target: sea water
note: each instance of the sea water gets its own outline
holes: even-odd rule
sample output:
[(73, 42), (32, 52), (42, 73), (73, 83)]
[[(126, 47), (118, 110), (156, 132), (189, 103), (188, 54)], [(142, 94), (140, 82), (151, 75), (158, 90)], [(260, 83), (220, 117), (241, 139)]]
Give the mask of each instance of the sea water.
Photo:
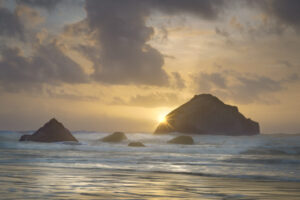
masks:
[[(269, 135), (263, 134), (256, 136), (225, 136), (191, 135), (195, 141), (195, 145), (180, 145), (168, 144), (167, 141), (180, 134), (160, 135), (155, 135), (148, 133), (133, 133), (127, 134), (128, 140), (120, 143), (104, 143), (98, 140), (109, 133), (83, 132), (74, 132), (73, 135), (79, 140), (81, 144), (22, 142), (17, 141), (23, 133), (9, 131), (0, 131), (0, 199), (249, 199), (281, 199), (294, 200), (300, 200), (300, 135), (291, 135), (283, 134)], [(140, 141), (147, 147), (127, 147), (129, 141)]]

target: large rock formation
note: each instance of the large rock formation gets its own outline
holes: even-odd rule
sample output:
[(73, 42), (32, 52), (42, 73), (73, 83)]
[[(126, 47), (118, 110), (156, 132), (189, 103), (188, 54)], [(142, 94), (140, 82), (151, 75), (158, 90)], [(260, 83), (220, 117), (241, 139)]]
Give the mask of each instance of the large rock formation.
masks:
[(177, 137), (176, 137), (168, 141), (168, 143), (173, 144), (184, 144), (189, 145), (194, 144), (194, 141), (192, 137), (188, 136), (179, 136)]
[(101, 139), (101, 141), (106, 142), (120, 142), (127, 139), (126, 135), (124, 134), (126, 133), (120, 132), (114, 132), (114, 133), (105, 137)]
[(62, 123), (58, 122), (57, 120), (53, 118), (42, 127), (36, 131), (36, 132), (31, 135), (22, 135), (19, 141), (27, 141), (46, 142), (56, 142), (69, 141), (78, 142), (78, 140), (71, 134), (69, 130), (64, 127)]
[(173, 132), (190, 133), (204, 134), (225, 135), (252, 135), (259, 134), (260, 132), (258, 123), (249, 119), (245, 118), (238, 110), (237, 106), (226, 105), (216, 97), (212, 95), (208, 94), (203, 94), (199, 95), (195, 95), (191, 100), (169, 113), (166, 117), (166, 121), (159, 124), (157, 128), (154, 133), (157, 134)]

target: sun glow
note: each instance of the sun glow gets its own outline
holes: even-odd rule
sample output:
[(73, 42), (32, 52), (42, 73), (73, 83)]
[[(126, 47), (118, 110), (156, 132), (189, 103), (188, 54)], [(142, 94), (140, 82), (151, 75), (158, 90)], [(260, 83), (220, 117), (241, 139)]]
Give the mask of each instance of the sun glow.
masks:
[(159, 109), (156, 114), (157, 118), (156, 116), (156, 121), (159, 123), (167, 123), (168, 121), (168, 117), (167, 117), (170, 112), (170, 109), (164, 108), (163, 109)]
[(160, 123), (164, 123), (168, 120), (166, 120), (166, 116), (163, 114), (162, 114), (158, 116), (157, 121)]

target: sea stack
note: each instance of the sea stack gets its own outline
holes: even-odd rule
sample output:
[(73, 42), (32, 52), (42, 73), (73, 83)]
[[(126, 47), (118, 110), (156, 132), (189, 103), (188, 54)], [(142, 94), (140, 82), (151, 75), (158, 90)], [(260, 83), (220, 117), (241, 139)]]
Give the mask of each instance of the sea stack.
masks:
[(171, 112), (166, 116), (166, 121), (159, 124), (154, 133), (155, 134), (160, 134), (173, 132), (188, 133), (202, 134), (221, 135), (255, 135), (260, 133), (259, 125), (258, 123), (247, 118), (239, 112), (237, 107), (225, 104), (220, 100), (216, 97), (210, 94), (203, 94), (199, 95), (195, 95), (191, 100), (177, 108)]
[(22, 135), (19, 141), (26, 141), (45, 142), (60, 142), (67, 141), (78, 142), (78, 140), (73, 136), (69, 130), (64, 127), (62, 123), (58, 122), (55, 118), (53, 118), (42, 127), (36, 131), (36, 132), (31, 135)]
[(127, 140), (127, 138), (124, 132), (114, 132), (114, 133), (105, 137), (100, 140), (103, 142), (122, 142), (123, 140)]

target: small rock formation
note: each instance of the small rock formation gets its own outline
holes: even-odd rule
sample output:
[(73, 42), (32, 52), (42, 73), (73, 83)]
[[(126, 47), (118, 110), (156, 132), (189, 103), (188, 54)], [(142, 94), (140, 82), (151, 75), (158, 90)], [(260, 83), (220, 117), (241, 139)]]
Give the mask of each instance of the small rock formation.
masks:
[(127, 139), (126, 135), (124, 134), (126, 133), (120, 132), (114, 132), (114, 133), (105, 137), (101, 139), (101, 141), (106, 142), (120, 142)]
[(71, 134), (69, 130), (64, 127), (62, 123), (58, 122), (57, 120), (53, 118), (42, 127), (36, 131), (36, 132), (31, 135), (22, 135), (19, 141), (26, 141), (45, 142), (58, 142), (69, 141), (78, 142), (78, 140)]
[(175, 144), (184, 144), (189, 145), (194, 144), (194, 141), (192, 137), (188, 136), (179, 136), (177, 137), (176, 137), (168, 141), (168, 143)]
[(139, 142), (131, 142), (127, 145), (133, 147), (145, 147), (145, 145), (143, 143)]
[(166, 117), (166, 122), (160, 123), (154, 133), (157, 134), (173, 132), (190, 133), (202, 134), (225, 135), (255, 135), (260, 133), (259, 124), (256, 122), (246, 118), (239, 112), (237, 107), (225, 104), (216, 97), (212, 95), (208, 94), (203, 94), (199, 95), (195, 95), (191, 100), (169, 113)]
[(29, 141), (31, 136), (33, 135), (31, 135), (25, 134), (27, 135), (22, 135), (20, 139), (18, 140), (21, 141)]

